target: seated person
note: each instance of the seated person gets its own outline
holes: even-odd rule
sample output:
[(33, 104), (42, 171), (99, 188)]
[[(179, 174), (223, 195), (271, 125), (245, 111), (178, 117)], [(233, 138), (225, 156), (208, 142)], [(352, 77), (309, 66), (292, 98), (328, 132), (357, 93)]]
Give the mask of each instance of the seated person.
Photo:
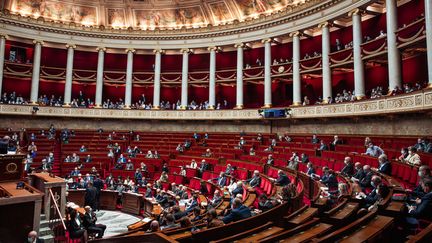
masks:
[(220, 187), (224, 187), (226, 185), (227, 179), (224, 172), (220, 172), (220, 173), (219, 177), (212, 179), (210, 180), (216, 182), (216, 184), (220, 186)]
[(149, 150), (146, 155), (145, 158), (154, 158), (153, 155), (153, 153)]
[(328, 187), (330, 192), (331, 191), (336, 190), (338, 187), (338, 182), (336, 177), (334, 171), (325, 166), (324, 168), (323, 166), (323, 176), (322, 176), (320, 181)]
[(127, 161), (127, 159), (122, 155), (124, 154), (120, 154), (118, 160), (117, 158), (117, 163), (126, 163)]
[(384, 154), (384, 152), (380, 147), (375, 145), (371, 142), (370, 142), (366, 151), (363, 155), (367, 155), (375, 157), (379, 157), (382, 154)]
[(125, 170), (134, 170), (134, 166), (131, 160), (128, 160), (127, 164), (126, 162)]
[(207, 211), (207, 229), (216, 227), (225, 225), (223, 224), (225, 223), (221, 220), (217, 218), (217, 213), (215, 209), (211, 209)]
[(280, 186), (284, 186), (291, 183), (290, 179), (289, 178), (282, 170), (278, 170), (278, 177), (275, 181), (275, 184)]
[(194, 208), (193, 211), (193, 218), (190, 220), (194, 223), (199, 221), (203, 219), (203, 215), (202, 217), (201, 212), (200, 206), (199, 208), (198, 206)]
[(364, 165), (363, 168), (364, 173), (364, 177), (362, 179), (358, 181), (362, 189), (366, 188), (371, 187), (371, 183), (372, 177), (374, 174), (369, 165)]
[(87, 147), (86, 149), (85, 145), (83, 145), (81, 146), (79, 151), (82, 152), (86, 152), (87, 151)]
[(197, 163), (193, 158), (189, 167), (193, 169), (196, 169), (198, 165), (197, 164)]
[(160, 182), (168, 182), (168, 175), (165, 171), (163, 172), (162, 173), (159, 179)]
[(175, 221), (174, 217), (173, 215), (169, 213), (169, 215), (168, 213), (165, 219), (166, 219), (166, 225), (161, 227), (160, 229), (163, 230), (176, 228), (180, 227), (180, 224), (176, 224)]
[(151, 185), (149, 182), (146, 186), (146, 190), (144, 196), (146, 198), (152, 198), (153, 196), (152, 187), (151, 189)]
[(252, 178), (251, 178), (245, 181), (249, 184), (249, 186), (253, 188), (258, 187), (259, 187), (261, 183), (261, 179), (260, 174), (258, 170), (255, 170)]
[(218, 206), (222, 201), (222, 199), (223, 199), (219, 190), (215, 190), (213, 197), (210, 201), (209, 199), (209, 207), (213, 207), (214, 208)]
[(300, 158), (301, 162), (305, 164), (309, 162), (310, 162), (309, 159), (309, 157), (304, 153), (302, 153)]
[(360, 197), (364, 198), (364, 203), (366, 204), (366, 208), (377, 203), (382, 199), (388, 195), (389, 191), (388, 187), (382, 183), (382, 180), (380, 176), (375, 175), (372, 177), (371, 184), (373, 188), (373, 189), (368, 195), (360, 194)]
[(314, 133), (311, 140), (312, 144), (318, 144), (320, 141), (320, 139), (316, 137), (318, 136), (315, 134)]
[(179, 220), (185, 216), (186, 216), (186, 213), (182, 211), (181, 210), (179, 206), (177, 205), (176, 205), (172, 207), (172, 213), (176, 221)]
[(75, 153), (74, 152), (71, 158), (71, 162), (78, 162), (76, 163), (80, 162), (80, 157)]
[(269, 154), (267, 158), (266, 164), (269, 165), (274, 165), (274, 159), (272, 154)]
[(226, 224), (251, 217), (251, 210), (247, 207), (243, 205), (241, 199), (235, 198), (231, 206), (231, 212), (222, 219), (223, 223)]
[(85, 160), (86, 163), (88, 163), (92, 162), (92, 158), (91, 155), (87, 155), (86, 159)]
[(274, 205), (272, 201), (268, 199), (266, 195), (264, 194), (262, 194), (259, 196), (258, 209), (260, 212), (264, 212), (274, 207)]
[(249, 155), (251, 156), (255, 156), (256, 154), (256, 152), (253, 146), (249, 149)]
[(198, 169), (200, 177), (201, 175), (202, 177), (203, 172), (209, 169), (209, 166), (207, 162), (203, 159), (201, 162), (201, 163)]
[(351, 157), (345, 157), (344, 162), (345, 165), (341, 171), (341, 174), (347, 177), (351, 177), (354, 173), (354, 168)]
[(185, 210), (187, 214), (191, 213), (195, 207), (199, 206), (198, 200), (198, 196), (195, 192), (192, 197), (187, 204), (188, 205)]
[(360, 162), (356, 162), (354, 166), (355, 169), (354, 174), (351, 178), (352, 181), (357, 182), (363, 179), (365, 175), (364, 170), (363, 172), (363, 168)]
[(203, 155), (203, 157), (213, 157), (213, 153), (210, 149), (206, 149), (206, 151)]
[(425, 179), (422, 184), (423, 190), (425, 194), (420, 198), (415, 199), (415, 205), (409, 205), (408, 208), (408, 215), (411, 217), (418, 219), (418, 218), (422, 218), (428, 220), (432, 220), (432, 181), (429, 177), (429, 179)]
[(87, 232), (84, 227), (79, 216), (79, 215), (75, 209), (70, 208), (71, 212), (70, 210), (68, 225), (69, 237), (72, 239), (84, 239), (86, 243), (87, 238)]
[(411, 191), (412, 190), (406, 190), (411, 193), (411, 198), (420, 198), (424, 196), (425, 194), (424, 190), (423, 189), (423, 181), (428, 180), (432, 180), (432, 174), (429, 166), (427, 165), (423, 165), (419, 167), (418, 175), (420, 178), (419, 177), (419, 182), (415, 188)]
[(414, 147), (409, 147), (408, 150), (408, 155), (403, 161), (411, 165), (421, 165), (421, 161), (420, 157), (417, 153), (417, 149)]
[(308, 162), (307, 165), (307, 170), (306, 174), (309, 176), (313, 177), (316, 173), (315, 169), (312, 163), (310, 162)]
[(206, 182), (205, 181), (201, 181), (200, 184), (200, 188), (199, 190), (202, 195), (207, 195), (209, 192), (207, 188)]
[(387, 157), (387, 155), (383, 154), (378, 157), (379, 166), (378, 169), (379, 172), (384, 174), (387, 175), (391, 176), (391, 164)]
[(83, 224), (85, 228), (86, 228), (88, 233), (95, 233), (97, 234), (96, 238), (102, 238), (106, 229), (106, 225), (100, 224), (96, 224), (97, 219), (96, 216), (96, 215), (92, 210), (90, 206), (85, 206), (85, 212)]
[(236, 181), (238, 182), (233, 182), (231, 186), (227, 189), (231, 192), (232, 197), (233, 197), (238, 194), (243, 194), (243, 190), (244, 190), (243, 188), (242, 181)]
[(320, 147), (316, 150), (320, 151), (324, 151), (328, 150), (328, 147), (322, 139), (320, 142)]
[(225, 171), (225, 175), (230, 175), (232, 173), (233, 169), (234, 168), (230, 165), (232, 164), (227, 164)]

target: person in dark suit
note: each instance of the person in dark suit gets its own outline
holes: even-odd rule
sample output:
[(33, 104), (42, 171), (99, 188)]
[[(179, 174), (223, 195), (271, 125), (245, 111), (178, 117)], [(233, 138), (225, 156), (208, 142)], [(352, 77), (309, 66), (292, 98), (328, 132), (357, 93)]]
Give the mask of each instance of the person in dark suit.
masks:
[(97, 191), (95, 187), (93, 186), (93, 182), (90, 181), (87, 185), (89, 185), (88, 186), (85, 193), (85, 205), (87, 205), (91, 207), (92, 209), (96, 209), (97, 195)]
[(38, 237), (38, 235), (36, 231), (32, 231), (28, 233), (27, 243), (44, 243), (44, 240)]
[(379, 165), (378, 170), (379, 172), (384, 174), (387, 175), (391, 176), (391, 164), (387, 157), (387, 155), (383, 154), (381, 154), (378, 158)]
[(90, 207), (91, 206), (85, 206), (85, 209), (86, 213), (84, 214), (83, 223), (83, 224), (86, 229), (88, 233), (96, 233), (96, 238), (102, 238), (106, 229), (106, 225), (100, 224), (96, 224), (97, 219), (95, 214)]
[(315, 134), (312, 135), (312, 141), (311, 139), (312, 144), (318, 144), (320, 141), (320, 139), (316, 137), (318, 136)]
[(274, 204), (269, 200), (265, 194), (261, 194), (259, 197), (258, 208), (260, 211), (264, 212), (274, 207)]
[(80, 218), (76, 210), (75, 209), (71, 209), (70, 216), (70, 218), (68, 222), (68, 227), (69, 235), (71, 239), (81, 239), (85, 241), (83, 242), (87, 242), (87, 237), (88, 239), (87, 232), (81, 222)]
[(203, 173), (203, 172), (209, 169), (209, 166), (207, 162), (203, 159), (201, 162), (200, 167), (199, 165), (198, 171), (201, 178)]
[(422, 185), (424, 180), (432, 180), (432, 177), (430, 167), (427, 165), (424, 165), (420, 166), (418, 171), (418, 175), (420, 178), (418, 185), (411, 191), (407, 191), (411, 193), (411, 198), (414, 199), (423, 197), (425, 194), (424, 190), (423, 189), (423, 185)]
[(328, 150), (328, 147), (322, 139), (320, 142), (320, 147), (316, 150), (320, 151), (324, 151)]
[(152, 191), (151, 184), (147, 184), (145, 194), (145, 198), (149, 198), (153, 197), (153, 193)]
[(253, 188), (256, 187), (259, 187), (261, 183), (261, 179), (260, 174), (258, 170), (255, 170), (254, 173), (253, 177), (245, 181)]
[(216, 181), (217, 185), (220, 185), (218, 186), (222, 187), (226, 186), (227, 179), (224, 172), (220, 172), (220, 173), (219, 177), (212, 179), (212, 181)]
[(330, 150), (333, 150), (334, 151), (337, 145), (342, 144), (342, 139), (341, 141), (338, 137), (338, 135), (334, 135), (334, 139), (330, 144)]
[(371, 187), (371, 180), (373, 175), (373, 171), (372, 171), (370, 166), (369, 165), (365, 165), (364, 167), (363, 165), (363, 169), (365, 176), (359, 182), (360, 186), (364, 189), (365, 188)]
[(363, 168), (360, 162), (356, 162), (354, 166), (355, 168), (355, 172), (353, 176), (352, 175), (352, 180), (355, 181), (359, 181), (363, 179), (365, 175), (365, 174), (363, 170)]
[(425, 192), (424, 196), (415, 200), (416, 204), (417, 205), (414, 205), (408, 206), (408, 215), (417, 219), (422, 218), (428, 220), (432, 220), (432, 179), (424, 179), (422, 183), (423, 191)]
[(388, 187), (384, 184), (383, 185), (381, 177), (374, 175), (372, 178), (371, 183), (373, 190), (366, 196), (365, 201), (367, 207), (368, 207), (374, 204), (380, 200), (384, 198), (388, 195), (389, 191)]
[(276, 180), (275, 184), (280, 186), (284, 186), (291, 183), (290, 179), (288, 177), (282, 170), (278, 170), (278, 178)]
[(2, 138), (4, 139), (0, 139), (0, 154), (7, 154), (9, 146), (10, 137), (9, 136), (5, 136), (5, 137)]
[(338, 182), (336, 177), (334, 171), (328, 168), (329, 167), (324, 167), (323, 170), (324, 174), (321, 178), (321, 182), (326, 185), (329, 189), (329, 191), (337, 190), (338, 188)]
[(231, 206), (232, 209), (230, 213), (223, 218), (223, 223), (226, 224), (251, 217), (251, 210), (247, 207), (243, 205), (241, 199), (235, 198)]
[(177, 206), (173, 206), (172, 209), (172, 213), (175, 219), (175, 220), (179, 220), (188, 214), (184, 213), (186, 212), (181, 211), (180, 207), (176, 205)]
[(307, 170), (306, 174), (309, 176), (312, 176), (316, 174), (316, 172), (312, 163), (310, 162), (308, 162), (307, 165)]
[(221, 194), (219, 190), (215, 190), (213, 197), (209, 202), (209, 207), (213, 207), (213, 208), (219, 205), (219, 203), (221, 203), (223, 198), (222, 198)]
[(241, 181), (238, 181), (237, 183), (237, 187), (233, 190), (232, 189), (231, 195), (233, 199), (236, 195), (240, 194), (242, 195), (244, 191), (243, 186)]
[(350, 177), (354, 174), (354, 166), (353, 166), (351, 157), (345, 157), (344, 161), (345, 165), (341, 171), (341, 174), (345, 176)]
[(99, 210), (100, 204), (99, 206), (100, 199), (100, 195), (101, 191), (104, 187), (104, 183), (102, 179), (101, 179), (99, 174), (96, 174), (96, 178), (93, 183), (93, 184), (96, 189), (97, 194), (96, 195), (96, 210)]
[(191, 213), (194, 209), (195, 207), (199, 206), (198, 201), (198, 195), (196, 194), (195, 193), (192, 197), (188, 207), (187, 207), (185, 211), (186, 211), (187, 214)]

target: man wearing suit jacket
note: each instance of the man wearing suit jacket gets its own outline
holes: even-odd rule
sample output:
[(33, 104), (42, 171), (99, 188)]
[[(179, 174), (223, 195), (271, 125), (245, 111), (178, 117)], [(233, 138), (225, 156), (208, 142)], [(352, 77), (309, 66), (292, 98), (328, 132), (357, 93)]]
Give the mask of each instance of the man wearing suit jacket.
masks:
[(363, 165), (363, 169), (365, 176), (359, 182), (360, 185), (363, 189), (371, 186), (371, 180), (373, 175), (373, 171), (372, 171), (370, 166), (369, 165), (365, 165), (364, 167)]
[(425, 193), (425, 195), (420, 199), (416, 198), (416, 205), (414, 206), (408, 206), (408, 212), (409, 216), (416, 218), (422, 218), (427, 220), (431, 220), (432, 218), (432, 179), (425, 179), (422, 184), (423, 189)]
[(359, 181), (363, 179), (365, 175), (364, 170), (363, 172), (363, 168), (360, 162), (356, 162), (354, 166), (355, 168), (355, 173), (352, 177), (352, 180), (355, 181)]
[(432, 177), (430, 167), (427, 165), (421, 165), (418, 171), (418, 175), (420, 178), (418, 185), (411, 191), (411, 198), (420, 198), (424, 196), (425, 194), (422, 183), (425, 180), (432, 180)]
[(31, 231), (30, 233), (29, 231), (28, 238), (27, 242), (30, 243), (44, 243), (44, 240), (38, 237), (38, 235), (36, 231)]
[(352, 163), (352, 159), (349, 157), (345, 157), (344, 162), (345, 165), (341, 171), (341, 174), (345, 176), (350, 177), (354, 174), (354, 167)]
[(391, 164), (387, 157), (387, 155), (383, 154), (381, 154), (378, 158), (379, 166), (378, 170), (379, 172), (390, 176), (391, 174)]
[(191, 213), (194, 209), (195, 207), (199, 206), (198, 203), (198, 195), (196, 194), (194, 194), (191, 199), (191, 201), (189, 205), (186, 209), (185, 211), (187, 214)]
[(290, 184), (291, 182), (287, 175), (281, 170), (278, 170), (278, 178), (277, 178), (275, 183), (277, 184), (275, 185), (284, 186)]
[(254, 173), (253, 177), (245, 181), (253, 188), (258, 187), (259, 187), (261, 183), (261, 178), (258, 170), (255, 170)]
[(201, 178), (203, 173), (203, 172), (209, 169), (209, 166), (205, 160), (203, 159), (201, 162), (201, 163), (198, 169), (199, 170), (199, 174)]
[(236, 195), (241, 194), (242, 196), (243, 192), (243, 186), (241, 181), (237, 181), (237, 185), (236, 188), (231, 191), (231, 195), (233, 199)]
[(365, 202), (368, 207), (372, 205), (382, 198), (386, 197), (389, 192), (389, 190), (387, 186), (382, 183), (382, 180), (380, 176), (374, 175), (372, 178), (371, 183), (373, 190), (366, 196), (365, 201)]
[(89, 185), (88, 186), (85, 193), (85, 205), (87, 205), (91, 207), (92, 209), (96, 209), (97, 191), (95, 187), (93, 186), (93, 182), (90, 181), (87, 185)]
[(95, 213), (91, 210), (90, 206), (86, 206), (85, 209), (86, 213), (84, 215), (83, 226), (87, 229), (88, 233), (95, 233), (97, 234), (96, 238), (102, 238), (106, 229), (106, 225), (100, 224), (96, 224), (97, 219)]
[(232, 206), (232, 209), (230, 213), (223, 218), (223, 222), (226, 224), (251, 217), (251, 210), (247, 207), (243, 205), (241, 199), (236, 198), (233, 202), (231, 208)]
[(219, 177), (213, 179), (212, 181), (216, 181), (217, 185), (221, 186), (219, 187), (224, 187), (226, 185), (227, 179), (224, 172), (220, 172), (220, 173)]

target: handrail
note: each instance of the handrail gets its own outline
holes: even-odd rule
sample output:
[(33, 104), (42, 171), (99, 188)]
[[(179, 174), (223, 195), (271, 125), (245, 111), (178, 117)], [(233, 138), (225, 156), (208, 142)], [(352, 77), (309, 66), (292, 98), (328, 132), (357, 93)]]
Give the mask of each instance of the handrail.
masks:
[(49, 189), (49, 191), (52, 201), (54, 202), (55, 208), (57, 212), (60, 217), (59, 217), (62, 223), (62, 225), (65, 231), (67, 228), (65, 222), (59, 208), (56, 200), (53, 194), (52, 189)]

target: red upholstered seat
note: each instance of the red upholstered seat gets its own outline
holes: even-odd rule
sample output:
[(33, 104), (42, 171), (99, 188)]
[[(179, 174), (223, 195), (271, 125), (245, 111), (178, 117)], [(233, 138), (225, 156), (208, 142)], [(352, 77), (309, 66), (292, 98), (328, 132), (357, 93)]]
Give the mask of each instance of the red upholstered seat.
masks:
[(410, 184), (415, 185), (419, 179), (418, 174), (418, 169), (417, 167), (413, 167), (411, 170), (411, 172), (409, 182)]

